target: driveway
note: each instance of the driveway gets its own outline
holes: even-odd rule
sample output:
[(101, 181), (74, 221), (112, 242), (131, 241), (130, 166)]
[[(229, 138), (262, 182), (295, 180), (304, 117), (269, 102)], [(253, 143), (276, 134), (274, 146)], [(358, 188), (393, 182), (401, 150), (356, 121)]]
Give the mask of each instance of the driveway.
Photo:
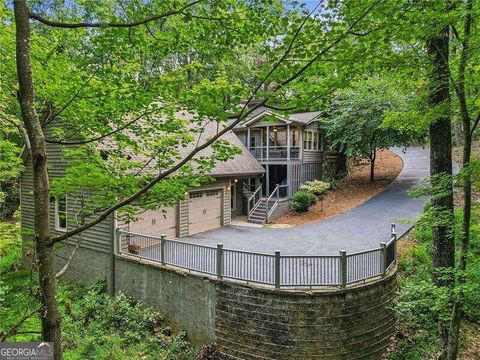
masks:
[[(398, 223), (400, 219), (413, 219), (420, 214), (426, 199), (412, 199), (406, 192), (417, 186), (421, 179), (429, 175), (429, 150), (419, 147), (411, 147), (405, 151), (396, 148), (392, 150), (401, 157), (404, 163), (404, 168), (395, 181), (382, 192), (361, 205), (343, 214), (318, 223), (310, 224), (292, 228), (279, 229), (273, 228), (256, 228), (241, 226), (227, 226), (180, 239), (186, 242), (214, 246), (218, 243), (224, 243), (224, 248), (272, 254), (279, 249), (283, 255), (338, 255), (339, 250), (350, 252), (365, 250), (379, 247), (379, 242), (388, 242), (390, 235), (390, 224), (394, 222)], [(407, 224), (397, 224), (397, 232), (399, 236), (405, 233), (411, 226)]]

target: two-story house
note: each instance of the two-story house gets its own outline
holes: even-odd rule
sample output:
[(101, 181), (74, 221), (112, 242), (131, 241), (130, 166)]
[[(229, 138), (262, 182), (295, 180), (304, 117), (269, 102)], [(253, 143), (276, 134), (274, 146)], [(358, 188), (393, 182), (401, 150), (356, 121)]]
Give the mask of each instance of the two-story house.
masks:
[[(288, 200), (304, 181), (322, 178), (329, 167), (334, 166), (335, 155), (326, 151), (325, 139), (318, 131), (316, 122), (320, 112), (304, 112), (283, 116), (265, 107), (260, 107), (254, 111), (240, 124), (222, 136), (224, 140), (241, 149), (242, 153), (230, 161), (218, 163), (211, 173), (214, 182), (190, 190), (173, 208), (146, 211), (137, 215), (137, 221), (126, 224), (119, 224), (113, 216), (85, 232), (82, 243), (84, 246), (96, 249), (110, 246), (109, 237), (116, 228), (123, 228), (148, 235), (159, 235), (165, 233), (169, 238), (182, 237), (231, 224), (231, 219), (241, 215), (247, 221), (262, 224), (288, 209)], [(26, 170), (22, 173), (21, 188), (22, 227), (33, 228), (33, 209), (31, 160), (26, 156)], [(75, 213), (75, 201), (66, 197), (52, 201), (51, 208), (53, 233), (65, 231), (73, 226), (69, 220)], [(58, 144), (48, 143), (47, 149), (50, 166), (49, 172), (53, 178), (62, 176), (69, 164), (63, 155), (64, 147)], [(202, 134), (206, 139), (218, 132), (218, 125), (210, 123)]]
[[(243, 144), (266, 171), (258, 180), (250, 179), (248, 183), (244, 183), (242, 196), (248, 198), (244, 203), (246, 208), (237, 209), (235, 214), (242, 213), (248, 215), (248, 221), (259, 223), (265, 222), (273, 212), (278, 203), (288, 204), (287, 200), (295, 193), (304, 182), (322, 178), (335, 163), (335, 154), (327, 150), (327, 146), (323, 134), (318, 131), (317, 121), (322, 112), (302, 112), (283, 116), (267, 107), (258, 107), (242, 123), (234, 128), (235, 134), (241, 139)], [(239, 194), (242, 190), (238, 184), (236, 190)], [(283, 210), (287, 207), (283, 206)]]

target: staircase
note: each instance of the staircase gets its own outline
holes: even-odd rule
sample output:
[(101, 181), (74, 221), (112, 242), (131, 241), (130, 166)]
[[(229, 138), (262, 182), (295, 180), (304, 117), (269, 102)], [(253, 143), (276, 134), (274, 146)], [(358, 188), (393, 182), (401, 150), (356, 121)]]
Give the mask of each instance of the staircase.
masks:
[(268, 198), (262, 197), (261, 194), (261, 185), (248, 199), (248, 213), (247, 222), (262, 225), (268, 221), (269, 217), (278, 204), (279, 200), (279, 189), (284, 186), (277, 185), (275, 189)]
[(265, 223), (267, 218), (267, 213), (266, 215), (267, 207), (267, 198), (261, 198), (257, 203), (254, 209), (252, 210), (247, 219), (247, 222), (261, 225)]

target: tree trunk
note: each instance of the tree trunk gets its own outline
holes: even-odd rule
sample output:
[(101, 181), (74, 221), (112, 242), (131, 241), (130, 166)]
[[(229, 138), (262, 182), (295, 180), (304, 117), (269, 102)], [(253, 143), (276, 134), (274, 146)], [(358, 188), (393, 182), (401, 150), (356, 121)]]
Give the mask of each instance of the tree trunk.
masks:
[(376, 149), (375, 148), (371, 151), (370, 160), (370, 182), (374, 182), (375, 180), (374, 174), (375, 170), (376, 151)]
[(34, 219), (34, 239), (36, 253), (34, 266), (38, 267), (40, 291), (39, 296), (43, 340), (47, 342), (54, 342), (54, 358), (57, 360), (62, 358), (61, 340), (60, 317), (56, 295), (56, 282), (53, 264), (53, 250), (50, 240), (50, 216), (49, 212), (50, 202), (49, 178), (47, 170), (47, 155), (45, 139), (42, 128), (35, 109), (35, 96), (30, 61), (30, 42), (29, 11), (25, 0), (17, 0), (13, 2), (14, 7), (16, 30), (16, 56), (17, 74), (19, 85), (19, 100), (24, 124), (28, 134), (31, 150), (33, 177)]
[[(467, 0), (464, 27), (464, 38), (462, 42), (462, 51), (459, 64), (457, 93), (462, 121), (463, 136), (463, 216), (460, 252), (458, 270), (459, 270), (458, 285), (465, 281), (463, 272), (466, 270), (467, 262), (467, 257), (470, 240), (472, 200), (472, 182), (470, 170), (470, 166), (472, 147), (472, 133), (471, 118), (468, 107), (466, 97), (465, 74), (469, 57), (469, 48), (472, 20), (472, 16), (473, 0)], [(447, 348), (447, 360), (454, 360), (457, 358), (461, 323), (463, 308), (463, 292), (459, 291), (455, 299), (450, 327), (450, 336)]]
[[(442, 183), (449, 187), (444, 191), (444, 195), (439, 195), (432, 197), (431, 203), (436, 213), (435, 219), (443, 220), (433, 225), (433, 248), (432, 259), (434, 271), (433, 278), (437, 286), (451, 286), (452, 280), (439, 276), (454, 267), (454, 254), (455, 250), (454, 241), (453, 213), (452, 168), (452, 132), (449, 112), (450, 108), (449, 79), (449, 27), (445, 26), (438, 34), (427, 41), (427, 48), (431, 61), (430, 85), (429, 94), (429, 105), (438, 114), (436, 119), (431, 124), (429, 128), (431, 149), (430, 154), (430, 171), (432, 186), (437, 187)], [(438, 326), (440, 339), (443, 351), (441, 358), (445, 358), (445, 354), (449, 336), (447, 322), (439, 321)]]
[(348, 171), (347, 168), (347, 155), (345, 154), (345, 150), (344, 146), (340, 146), (337, 150), (336, 157), (336, 161), (335, 176), (333, 176), (337, 179), (342, 178), (346, 176)]

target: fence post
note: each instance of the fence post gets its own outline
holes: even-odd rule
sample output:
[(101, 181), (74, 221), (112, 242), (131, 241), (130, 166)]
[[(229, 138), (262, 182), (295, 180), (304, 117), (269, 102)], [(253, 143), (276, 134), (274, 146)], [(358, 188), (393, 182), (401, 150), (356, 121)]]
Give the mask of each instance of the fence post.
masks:
[(165, 265), (165, 246), (166, 234), (161, 234), (161, 248), (160, 246), (161, 252), (161, 264), (164, 265)]
[(340, 270), (341, 284), (341, 288), (346, 288), (348, 274), (347, 271), (347, 255), (345, 250), (342, 250), (338, 253), (340, 253)]
[(392, 223), (391, 226), (391, 240), (392, 238), (394, 239), (393, 241), (394, 259), (392, 260), (396, 262), (397, 254), (397, 238), (396, 227), (395, 223)]
[(222, 279), (223, 273), (223, 259), (224, 261), (223, 252), (223, 245), (222, 243), (218, 243), (217, 246), (217, 262), (216, 266), (217, 272), (217, 277), (220, 281)]
[(381, 265), (382, 273), (382, 277), (385, 277), (386, 273), (387, 263), (387, 253), (386, 244), (385, 242), (381, 242), (380, 244), (381, 252), (381, 260), (382, 264)]
[(116, 248), (117, 249), (114, 249), (116, 254), (120, 254), (122, 253), (121, 232), (120, 228), (116, 228), (115, 230)]
[(274, 267), (274, 274), (275, 288), (280, 288), (280, 258), (281, 254), (280, 250), (275, 250)]

